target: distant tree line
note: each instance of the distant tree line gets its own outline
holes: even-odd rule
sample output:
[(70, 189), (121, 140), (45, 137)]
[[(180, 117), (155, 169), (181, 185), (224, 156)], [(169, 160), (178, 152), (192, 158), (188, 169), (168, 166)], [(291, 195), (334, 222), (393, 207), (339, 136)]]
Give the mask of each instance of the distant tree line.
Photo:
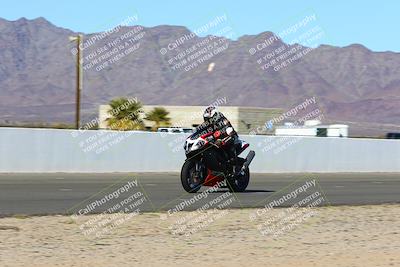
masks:
[(147, 113), (143, 116), (141, 116), (143, 106), (141, 102), (137, 101), (130, 101), (126, 97), (122, 97), (111, 100), (109, 104), (111, 109), (108, 112), (110, 116), (107, 120), (107, 124), (110, 129), (127, 131), (128, 130), (145, 130), (145, 125), (143, 119), (154, 122), (154, 127), (153, 125), (152, 130), (156, 131), (158, 127), (166, 126), (166, 127), (171, 125), (170, 120), (172, 120), (168, 117), (169, 113), (165, 108), (161, 107), (156, 107)]

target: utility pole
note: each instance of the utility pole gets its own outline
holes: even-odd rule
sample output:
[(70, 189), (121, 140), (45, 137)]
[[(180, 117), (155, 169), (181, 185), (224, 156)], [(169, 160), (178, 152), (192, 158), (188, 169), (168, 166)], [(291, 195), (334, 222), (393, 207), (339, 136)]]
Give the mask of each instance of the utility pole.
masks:
[(76, 111), (75, 116), (76, 114), (75, 121), (75, 128), (79, 130), (80, 124), (80, 96), (82, 88), (82, 64), (81, 60), (82, 56), (81, 46), (83, 38), (81, 34), (78, 35), (69, 37), (70, 42), (71, 41), (76, 41), (76, 71)]

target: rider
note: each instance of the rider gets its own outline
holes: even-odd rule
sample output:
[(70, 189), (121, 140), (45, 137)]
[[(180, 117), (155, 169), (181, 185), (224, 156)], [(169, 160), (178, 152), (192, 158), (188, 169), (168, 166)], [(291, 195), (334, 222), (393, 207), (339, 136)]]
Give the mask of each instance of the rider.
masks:
[(212, 132), (219, 131), (221, 132), (221, 138), (223, 138), (229, 135), (233, 138), (237, 138), (237, 134), (235, 130), (233, 128), (230, 122), (222, 113), (217, 110), (215, 106), (210, 106), (205, 109), (203, 116), (204, 122), (200, 125), (197, 127), (207, 129)]
[(237, 157), (236, 152), (236, 147), (242, 143), (238, 136), (237, 132), (235, 131), (230, 122), (222, 113), (217, 110), (215, 106), (209, 106), (204, 110), (203, 116), (204, 122), (198, 126), (198, 129), (205, 129), (209, 132), (221, 131), (220, 137), (215, 140), (217, 147), (222, 145), (222, 139), (229, 136), (233, 139), (227, 143), (227, 151), (230, 159), (235, 161)]

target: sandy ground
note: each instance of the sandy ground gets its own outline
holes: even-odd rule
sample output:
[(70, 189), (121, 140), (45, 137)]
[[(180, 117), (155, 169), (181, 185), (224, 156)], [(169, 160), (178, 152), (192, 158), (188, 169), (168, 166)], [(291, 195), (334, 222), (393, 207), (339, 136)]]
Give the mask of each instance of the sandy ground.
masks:
[[(379, 205), (381, 206), (335, 207), (313, 208), (312, 215), (291, 228), (287, 228), (275, 236), (284, 224), (278, 225), (275, 220), (275, 231), (260, 233), (260, 224), (272, 226), (271, 218), (285, 218), (277, 216), (287, 211), (286, 218), (290, 215), (288, 209), (275, 209), (254, 217), (258, 210), (252, 209), (200, 212), (180, 212), (171, 216), (164, 214), (147, 213), (123, 218), (120, 224), (108, 232), (104, 232), (105, 226), (89, 233), (81, 230), (84, 223), (99, 221), (99, 215), (73, 219), (67, 216), (24, 217), (20, 216), (0, 219), (0, 266), (140, 266), (326, 266), (400, 266), (400, 205)], [(201, 216), (207, 223), (195, 223), (180, 233), (177, 228), (184, 218), (194, 220), (193, 216)]]

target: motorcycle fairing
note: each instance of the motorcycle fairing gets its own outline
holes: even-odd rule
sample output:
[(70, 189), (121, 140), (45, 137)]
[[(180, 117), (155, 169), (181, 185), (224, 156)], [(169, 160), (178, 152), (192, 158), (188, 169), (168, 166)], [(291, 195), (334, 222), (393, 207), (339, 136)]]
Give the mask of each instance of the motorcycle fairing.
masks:
[(222, 182), (225, 178), (223, 173), (219, 172), (214, 172), (209, 169), (207, 169), (207, 175), (203, 184), (203, 185), (208, 186), (213, 186), (217, 184), (218, 182)]

